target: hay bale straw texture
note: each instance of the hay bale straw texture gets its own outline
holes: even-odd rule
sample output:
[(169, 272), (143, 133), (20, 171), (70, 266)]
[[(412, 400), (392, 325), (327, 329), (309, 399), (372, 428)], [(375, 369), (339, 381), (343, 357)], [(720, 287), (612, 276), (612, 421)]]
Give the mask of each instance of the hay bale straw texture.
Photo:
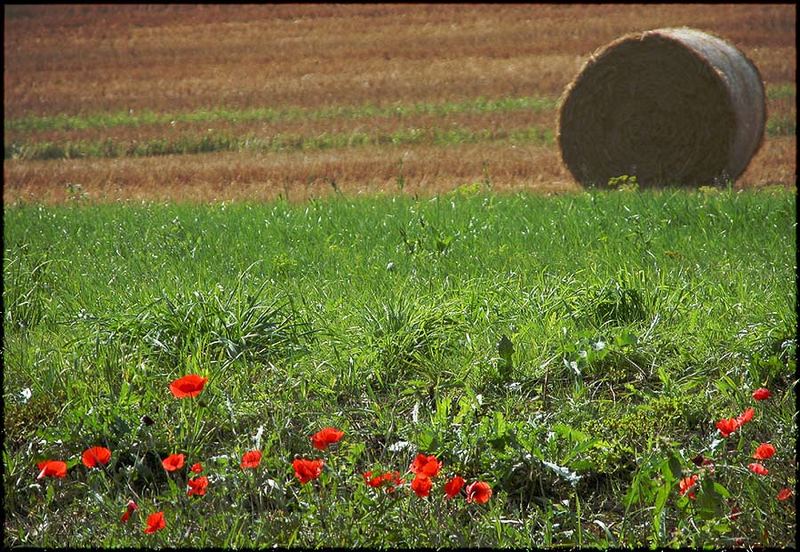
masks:
[(595, 52), (564, 92), (559, 112), (558, 139), (563, 161), (576, 179), (585, 186), (606, 185), (610, 178), (625, 175), (636, 176), (640, 186), (676, 185), (691, 186), (716, 184), (735, 179), (743, 172), (763, 141), (766, 112), (764, 85), (756, 67), (742, 52), (723, 40), (700, 31), (687, 28), (665, 28), (623, 36)]

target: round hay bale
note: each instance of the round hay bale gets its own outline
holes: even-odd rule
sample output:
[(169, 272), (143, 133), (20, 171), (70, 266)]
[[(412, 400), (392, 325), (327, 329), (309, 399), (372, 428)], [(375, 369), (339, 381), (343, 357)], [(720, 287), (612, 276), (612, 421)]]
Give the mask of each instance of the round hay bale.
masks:
[(563, 161), (576, 179), (585, 186), (606, 185), (610, 178), (626, 175), (635, 176), (641, 186), (677, 185), (692, 186), (713, 184), (735, 179), (743, 172), (763, 141), (766, 113), (764, 86), (757, 68), (742, 52), (719, 38), (688, 28), (666, 28), (626, 35), (595, 52), (564, 92), (559, 113), (558, 139)]

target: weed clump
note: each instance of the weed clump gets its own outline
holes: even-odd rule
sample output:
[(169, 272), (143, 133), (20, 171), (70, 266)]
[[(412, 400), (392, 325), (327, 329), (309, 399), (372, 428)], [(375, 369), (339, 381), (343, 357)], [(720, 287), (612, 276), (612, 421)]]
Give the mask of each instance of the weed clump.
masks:
[(400, 296), (377, 307), (369, 307), (365, 309), (364, 323), (360, 330), (363, 337), (365, 359), (374, 369), (374, 375), (384, 385), (391, 385), (399, 381), (421, 378), (430, 381), (438, 381), (432, 361), (453, 352), (465, 327), (463, 315), (454, 303), (445, 302), (433, 305), (423, 305)]
[(127, 347), (140, 350), (144, 356), (160, 364), (171, 366), (179, 365), (186, 356), (202, 355), (227, 365), (239, 359), (265, 363), (304, 351), (308, 340), (314, 334), (309, 324), (300, 317), (289, 301), (278, 298), (265, 298), (267, 283), (262, 284), (253, 294), (244, 289), (241, 280), (228, 292), (218, 285), (207, 292), (180, 293), (171, 298), (165, 295), (135, 312), (105, 320), (97, 318), (94, 338), (105, 342), (118, 341)]

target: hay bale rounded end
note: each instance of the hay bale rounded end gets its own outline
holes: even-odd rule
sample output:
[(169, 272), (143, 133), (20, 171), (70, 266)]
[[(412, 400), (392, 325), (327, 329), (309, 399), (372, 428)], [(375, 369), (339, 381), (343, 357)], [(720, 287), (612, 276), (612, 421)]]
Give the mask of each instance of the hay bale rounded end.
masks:
[(597, 51), (565, 90), (558, 115), (558, 141), (564, 163), (579, 183), (585, 186), (603, 186), (619, 176), (635, 176), (639, 184), (646, 187), (719, 185), (736, 179), (745, 169), (763, 142), (766, 114), (764, 85), (757, 68), (742, 52), (724, 40), (694, 29), (668, 28), (623, 36)]

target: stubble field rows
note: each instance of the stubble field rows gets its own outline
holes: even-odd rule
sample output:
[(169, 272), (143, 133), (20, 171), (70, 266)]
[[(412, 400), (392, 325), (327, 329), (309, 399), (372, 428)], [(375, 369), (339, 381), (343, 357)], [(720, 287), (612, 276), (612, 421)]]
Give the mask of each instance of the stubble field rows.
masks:
[[(591, 52), (628, 31), (686, 24), (721, 35), (743, 49), (759, 67), (768, 90), (768, 127), (765, 143), (738, 186), (794, 185), (796, 141), (794, 15), (793, 6), (630, 6), (622, 11), (611, 6), (491, 6), (249, 6), (244, 8), (163, 6), (77, 9), (62, 6), (43, 14), (31, 8), (9, 7), (6, 19), (4, 202), (20, 199), (65, 200), (76, 184), (94, 201), (128, 198), (173, 199), (308, 198), (334, 191), (388, 190), (430, 194), (491, 177), (497, 189), (574, 190), (577, 186), (560, 162), (554, 139), (559, 96)], [(163, 164), (165, 169), (195, 175), (196, 189), (179, 179), (157, 186), (153, 169)], [(135, 175), (120, 157), (162, 157), (136, 165)], [(222, 164), (252, 167), (233, 176), (217, 168)], [(375, 151), (385, 151), (382, 162), (375, 163)]]

